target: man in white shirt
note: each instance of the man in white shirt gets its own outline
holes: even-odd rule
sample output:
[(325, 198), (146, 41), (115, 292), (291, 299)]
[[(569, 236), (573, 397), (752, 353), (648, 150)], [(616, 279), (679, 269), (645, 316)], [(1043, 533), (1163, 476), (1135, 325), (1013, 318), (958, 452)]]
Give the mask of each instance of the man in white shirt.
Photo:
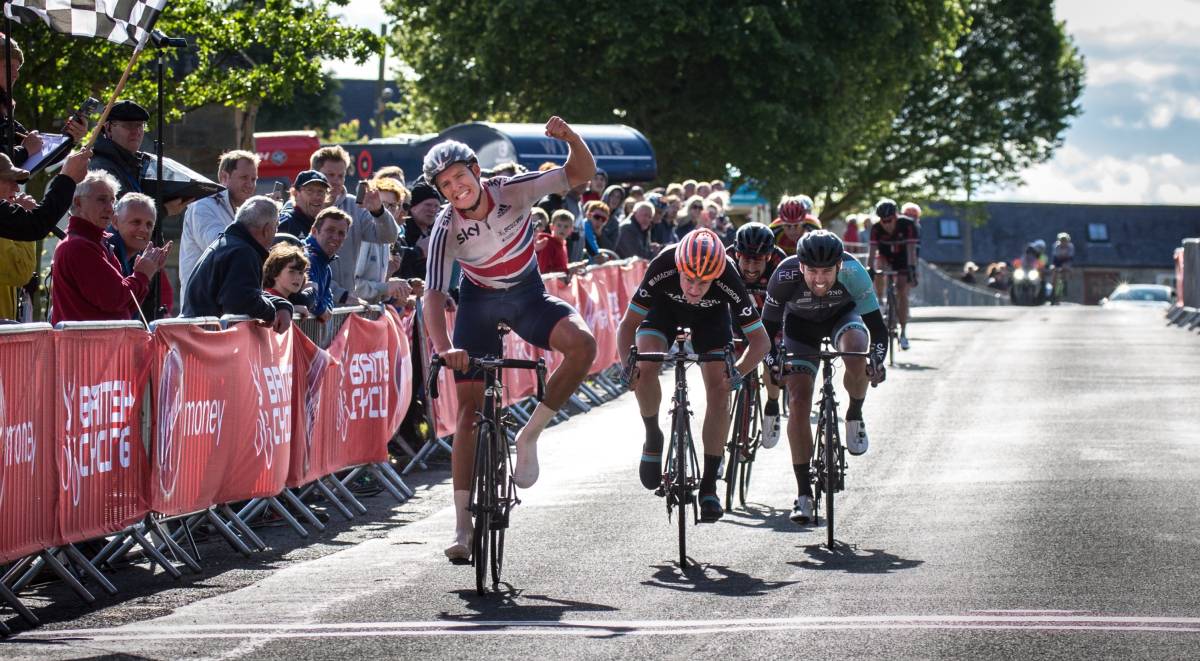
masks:
[(237, 209), (248, 199), (254, 195), (257, 184), (259, 157), (250, 151), (233, 150), (220, 155), (218, 166), (218, 180), (227, 190), (197, 201), (189, 206), (184, 216), (180, 246), (179, 272), (180, 280), (180, 309), (182, 309), (190, 276), (202, 253), (234, 220)]

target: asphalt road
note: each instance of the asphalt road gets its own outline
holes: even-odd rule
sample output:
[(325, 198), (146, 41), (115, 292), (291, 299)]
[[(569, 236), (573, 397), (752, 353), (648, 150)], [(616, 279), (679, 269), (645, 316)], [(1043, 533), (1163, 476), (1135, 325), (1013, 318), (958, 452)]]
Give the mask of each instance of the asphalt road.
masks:
[[(688, 531), (692, 570), (678, 570), (675, 536), (660, 499), (640, 488), (635, 471), (643, 431), (631, 395), (550, 429), (542, 438), (542, 481), (524, 494), (509, 533), (505, 576), (513, 588), (503, 595), (475, 596), (472, 568), (450, 566), (440, 554), (453, 523), (448, 486), (437, 476), (403, 507), (373, 499), (373, 520), (335, 527), (314, 544), (297, 544), (253, 563), (233, 557), (161, 594), (139, 587), (133, 597), (110, 598), (95, 612), (44, 604), (37, 612), (52, 621), (0, 645), (0, 658), (56, 659), (118, 654), (149, 658), (750, 658), (1195, 658), (1200, 655), (1200, 378), (1200, 340), (1151, 312), (1048, 308), (921, 308), (910, 330), (912, 349), (901, 354), (885, 385), (870, 392), (865, 408), (872, 449), (852, 462), (839, 507), (838, 550), (824, 548), (824, 529), (796, 527), (785, 518), (795, 489), (785, 446), (759, 454), (748, 509)], [(147, 580), (132, 570), (115, 574), (115, 580)]]

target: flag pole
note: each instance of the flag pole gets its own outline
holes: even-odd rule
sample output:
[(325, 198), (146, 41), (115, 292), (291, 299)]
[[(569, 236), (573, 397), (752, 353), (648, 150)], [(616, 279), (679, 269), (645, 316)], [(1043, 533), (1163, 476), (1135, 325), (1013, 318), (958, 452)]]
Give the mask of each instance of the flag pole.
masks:
[(92, 148), (99, 136), (101, 128), (106, 121), (111, 110), (123, 89), (127, 81), (132, 69), (144, 47), (144, 41), (136, 46), (128, 64), (121, 77), (112, 95), (102, 113), (86, 145), (86, 149)]

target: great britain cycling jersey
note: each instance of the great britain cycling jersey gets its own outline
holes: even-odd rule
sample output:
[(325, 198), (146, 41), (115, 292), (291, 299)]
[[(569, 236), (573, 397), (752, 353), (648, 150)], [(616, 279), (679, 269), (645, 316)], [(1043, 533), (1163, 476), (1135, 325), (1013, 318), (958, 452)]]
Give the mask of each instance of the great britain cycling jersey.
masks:
[(430, 235), (426, 287), (447, 293), (453, 286), (451, 275), (456, 261), (461, 267), (463, 276), (482, 288), (500, 290), (516, 286), (537, 270), (533, 228), (530, 211), (531, 204), (548, 194), (564, 194), (570, 188), (563, 168), (555, 168), (544, 172), (534, 172), (514, 177), (493, 177), (482, 182), (482, 190), (491, 202), (491, 209), (483, 222), (465, 218), (450, 205), (444, 206), (437, 216)]
[(908, 265), (908, 245), (919, 243), (919, 231), (916, 224), (909, 218), (905, 216), (898, 216), (892, 232), (886, 232), (881, 222), (874, 223), (870, 232), (870, 244), (875, 247), (879, 255), (885, 259), (893, 269), (900, 270)]
[(763, 326), (759, 313), (731, 259), (727, 256), (726, 268), (697, 303), (689, 303), (683, 295), (675, 262), (676, 245), (666, 247), (650, 262), (643, 280), (629, 304), (629, 310), (647, 317), (638, 332), (651, 331), (663, 335), (669, 342), (677, 328), (689, 326), (693, 333), (693, 344), (698, 352), (719, 348), (732, 338), (731, 323), (736, 321), (743, 333), (749, 333)]

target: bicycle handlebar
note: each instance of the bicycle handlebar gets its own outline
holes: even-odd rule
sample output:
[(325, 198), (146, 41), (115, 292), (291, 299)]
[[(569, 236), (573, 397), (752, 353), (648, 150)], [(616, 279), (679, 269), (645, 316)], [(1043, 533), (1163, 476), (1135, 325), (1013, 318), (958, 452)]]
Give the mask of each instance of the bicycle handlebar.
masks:
[[(488, 371), (503, 369), (531, 369), (535, 371), (537, 376), (537, 400), (544, 400), (546, 367), (544, 359), (532, 360), (485, 357), (485, 358), (470, 357), (469, 366)], [(438, 379), (440, 369), (445, 366), (444, 358), (437, 354), (433, 354), (431, 358), (431, 368), (428, 383), (428, 389), (431, 398), (435, 399), (439, 398)]]
[(716, 352), (697, 353), (689, 352), (639, 352), (636, 345), (631, 346), (624, 370), (624, 378), (628, 381), (637, 362), (671, 363), (669, 364), (691, 363), (724, 362), (729, 376), (735, 382), (734, 387), (739, 386), (743, 377), (736, 371), (732, 341), (723, 350)]

